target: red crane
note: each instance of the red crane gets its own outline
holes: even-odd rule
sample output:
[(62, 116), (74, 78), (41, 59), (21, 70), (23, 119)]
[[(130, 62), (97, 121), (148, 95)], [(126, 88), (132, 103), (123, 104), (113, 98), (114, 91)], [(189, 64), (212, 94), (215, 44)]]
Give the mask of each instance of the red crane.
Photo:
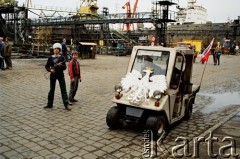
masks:
[[(124, 9), (126, 8), (126, 18), (133, 18), (136, 11), (137, 6), (138, 2), (138, 0), (136, 0), (134, 4), (133, 10), (131, 13), (130, 0), (127, 2), (126, 2), (124, 6), (121, 7)], [(126, 25), (126, 31), (129, 31), (131, 26), (132, 26), (133, 31), (134, 29), (134, 25), (131, 23), (127, 23), (127, 24), (123, 24), (122, 32), (123, 30), (124, 32), (124, 26)]]
[(136, 0), (134, 4), (132, 15), (132, 19), (136, 11), (138, 3), (138, 0)]

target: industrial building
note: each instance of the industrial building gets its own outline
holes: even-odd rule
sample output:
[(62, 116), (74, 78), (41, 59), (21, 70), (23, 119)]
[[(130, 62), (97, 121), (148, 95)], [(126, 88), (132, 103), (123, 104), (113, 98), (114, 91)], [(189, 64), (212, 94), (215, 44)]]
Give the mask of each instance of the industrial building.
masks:
[[(82, 47), (80, 42), (85, 42), (97, 44), (97, 53), (111, 54), (115, 52), (120, 48), (124, 48), (125, 53), (130, 53), (133, 45), (155, 45), (172, 46), (174, 43), (185, 40), (203, 40), (202, 44), (207, 45), (212, 37), (214, 37), (219, 41), (225, 38), (230, 38), (239, 42), (239, 18), (230, 24), (224, 23), (215, 24), (209, 22), (205, 24), (192, 24), (176, 25), (176, 12), (171, 11), (171, 7), (178, 5), (176, 0), (158, 0), (153, 3), (152, 12), (137, 12), (138, 0), (135, 0), (133, 8), (131, 8), (129, 0), (122, 6), (126, 11), (126, 13), (113, 14), (109, 13), (109, 9), (105, 7), (100, 9), (97, 5), (97, 0), (82, 0), (82, 4), (77, 11), (65, 10), (49, 8), (43, 8), (35, 7), (31, 4), (31, 0), (27, 0), (23, 6), (19, 6), (17, 1), (13, 0), (6, 0), (0, 2), (0, 35), (4, 37), (8, 36), (12, 39), (14, 46), (14, 51), (16, 52), (38, 56), (49, 54), (52, 44), (56, 42), (61, 42), (64, 37), (67, 41), (67, 45), (71, 46), (74, 49), (78, 50)], [(111, 24), (122, 24), (122, 30), (118, 31), (108, 26)], [(29, 18), (29, 13), (33, 13), (36, 14), (36, 11), (40, 12), (37, 19)], [(145, 23), (150, 23), (154, 26), (151, 30), (143, 28)], [(65, 16), (57, 16), (57, 12), (69, 13)], [(44, 13), (46, 11), (51, 11), (53, 12), (52, 16), (49, 16)], [(101, 10), (101, 14), (97, 14), (99, 10)]]

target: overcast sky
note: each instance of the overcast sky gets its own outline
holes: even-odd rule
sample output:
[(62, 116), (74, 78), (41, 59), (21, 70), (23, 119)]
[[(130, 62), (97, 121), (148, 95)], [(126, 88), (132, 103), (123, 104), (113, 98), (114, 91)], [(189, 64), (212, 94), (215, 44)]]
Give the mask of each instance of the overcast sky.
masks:
[[(219, 22), (227, 22), (228, 18), (232, 19), (237, 19), (240, 14), (240, 0), (197, 0), (197, 4), (201, 5), (207, 9), (208, 13), (208, 19), (206, 20), (211, 21), (216, 23)], [(80, 6), (80, 0), (32, 0), (32, 4), (34, 5), (51, 6), (55, 6), (74, 9)], [(99, 11), (101, 11), (103, 6), (109, 8), (110, 13), (123, 13), (126, 11), (121, 7), (129, 0), (98, 0)], [(141, 12), (150, 12), (151, 10), (152, 4), (150, 3), (154, 0), (138, 0), (138, 11)], [(180, 7), (186, 7), (187, 5), (187, 0), (178, 0), (180, 5)], [(22, 5), (27, 0), (17, 0), (19, 1), (19, 5)], [(130, 0), (132, 7), (135, 0)], [(175, 9), (175, 5), (169, 9), (173, 10)]]

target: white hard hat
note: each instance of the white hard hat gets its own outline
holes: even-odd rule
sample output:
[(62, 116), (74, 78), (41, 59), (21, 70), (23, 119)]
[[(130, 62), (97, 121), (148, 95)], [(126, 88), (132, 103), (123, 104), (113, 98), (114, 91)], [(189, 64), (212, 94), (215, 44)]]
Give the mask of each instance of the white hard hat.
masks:
[(57, 48), (61, 50), (62, 50), (62, 45), (59, 43), (54, 43), (53, 45), (53, 49)]

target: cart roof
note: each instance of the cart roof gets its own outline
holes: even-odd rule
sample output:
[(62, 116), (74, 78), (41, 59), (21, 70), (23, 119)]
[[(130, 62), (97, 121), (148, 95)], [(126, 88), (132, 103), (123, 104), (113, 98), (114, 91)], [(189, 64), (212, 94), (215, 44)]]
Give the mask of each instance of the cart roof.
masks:
[(175, 53), (179, 52), (184, 54), (187, 55), (194, 54), (193, 50), (189, 49), (190, 48), (180, 47), (173, 48), (158, 46), (134, 46), (134, 48), (133, 48), (135, 51), (139, 49), (147, 50), (151, 50), (155, 51), (153, 50), (160, 51), (170, 51), (171, 53)]

